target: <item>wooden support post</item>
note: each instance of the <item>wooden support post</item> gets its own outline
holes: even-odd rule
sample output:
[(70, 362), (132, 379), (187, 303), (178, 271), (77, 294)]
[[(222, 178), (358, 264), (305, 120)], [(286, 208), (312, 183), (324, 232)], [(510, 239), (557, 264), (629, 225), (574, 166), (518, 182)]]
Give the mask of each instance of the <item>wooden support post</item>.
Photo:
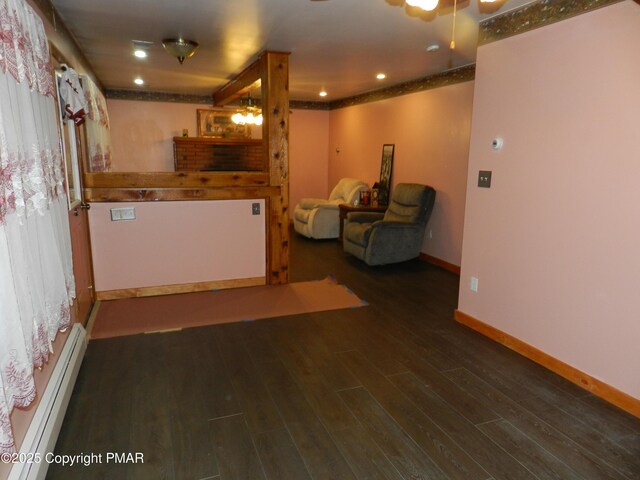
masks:
[(290, 254), (289, 221), (289, 92), (288, 53), (274, 52), (264, 52), (260, 58), (261, 84), (263, 122), (263, 138), (268, 158), (270, 182), (270, 187), (279, 187), (279, 195), (272, 195), (268, 200), (269, 217), (267, 227), (267, 248), (268, 252), (267, 267), (267, 283), (272, 284), (284, 284), (289, 282), (289, 258)]

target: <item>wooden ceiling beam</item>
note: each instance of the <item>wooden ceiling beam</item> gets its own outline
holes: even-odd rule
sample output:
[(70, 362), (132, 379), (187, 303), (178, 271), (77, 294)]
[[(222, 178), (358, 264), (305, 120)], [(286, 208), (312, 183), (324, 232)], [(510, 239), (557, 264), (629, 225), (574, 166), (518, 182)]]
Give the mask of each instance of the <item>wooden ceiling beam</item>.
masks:
[(214, 106), (223, 106), (242, 96), (249, 91), (250, 86), (261, 79), (262, 73), (261, 69), (262, 65), (262, 62), (258, 60), (244, 70), (235, 78), (216, 91), (213, 95), (213, 102)]

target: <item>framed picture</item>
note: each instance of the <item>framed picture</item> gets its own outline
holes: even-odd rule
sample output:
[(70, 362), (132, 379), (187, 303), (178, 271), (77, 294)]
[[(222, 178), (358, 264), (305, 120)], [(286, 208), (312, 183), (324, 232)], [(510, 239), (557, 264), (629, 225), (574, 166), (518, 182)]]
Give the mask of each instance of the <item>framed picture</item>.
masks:
[(238, 137), (250, 137), (252, 131), (245, 125), (236, 124), (230, 119), (235, 112), (234, 110), (220, 109), (197, 109), (197, 124), (199, 137), (217, 137), (221, 138)]
[(383, 205), (387, 205), (389, 203), (391, 184), (392, 169), (393, 165), (394, 151), (394, 144), (383, 144), (380, 176), (379, 185), (378, 202)]

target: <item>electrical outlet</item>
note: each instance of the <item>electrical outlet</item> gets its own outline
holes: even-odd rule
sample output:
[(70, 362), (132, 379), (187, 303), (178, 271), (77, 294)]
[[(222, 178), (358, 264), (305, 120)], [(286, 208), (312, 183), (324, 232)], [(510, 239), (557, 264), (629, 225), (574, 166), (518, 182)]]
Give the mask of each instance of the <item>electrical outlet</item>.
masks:
[(260, 203), (252, 203), (252, 215), (260, 215)]
[(478, 291), (478, 285), (479, 281), (477, 277), (471, 277), (470, 282), (470, 289), (471, 291), (476, 292)]
[(492, 172), (490, 171), (479, 171), (478, 180), (478, 187), (485, 188), (490, 188), (491, 186), (491, 182)]

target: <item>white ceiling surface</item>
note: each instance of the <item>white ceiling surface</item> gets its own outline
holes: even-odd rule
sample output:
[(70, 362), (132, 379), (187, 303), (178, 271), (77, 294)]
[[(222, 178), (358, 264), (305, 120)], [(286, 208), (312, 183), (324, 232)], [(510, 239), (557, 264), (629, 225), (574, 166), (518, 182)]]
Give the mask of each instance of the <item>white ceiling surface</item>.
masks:
[[(197, 94), (211, 94), (252, 63), (260, 52), (266, 50), (290, 52), (290, 97), (297, 100), (334, 100), (433, 74), (475, 62), (478, 21), (525, 4), (531, 0), (507, 0), (492, 14), (479, 14), (479, 0), (462, 0), (456, 18), (456, 50), (449, 51), (453, 16), (451, 8), (444, 9), (429, 21), (411, 14), (414, 10), (402, 5), (402, 0), (111, 0), (53, 0), (54, 5), (80, 45), (103, 85), (109, 89), (143, 89), (162, 92)], [(201, 48), (181, 65), (161, 48), (161, 39), (180, 36), (198, 42)], [(154, 41), (147, 59), (139, 60), (132, 55), (132, 40)], [(438, 53), (428, 53), (424, 47), (435, 42), (441, 44)], [(140, 76), (147, 82), (143, 88), (132, 84), (135, 76)], [(381, 81), (374, 78), (377, 72), (386, 72), (387, 78)], [(329, 95), (322, 99), (317, 95), (323, 88)]]

